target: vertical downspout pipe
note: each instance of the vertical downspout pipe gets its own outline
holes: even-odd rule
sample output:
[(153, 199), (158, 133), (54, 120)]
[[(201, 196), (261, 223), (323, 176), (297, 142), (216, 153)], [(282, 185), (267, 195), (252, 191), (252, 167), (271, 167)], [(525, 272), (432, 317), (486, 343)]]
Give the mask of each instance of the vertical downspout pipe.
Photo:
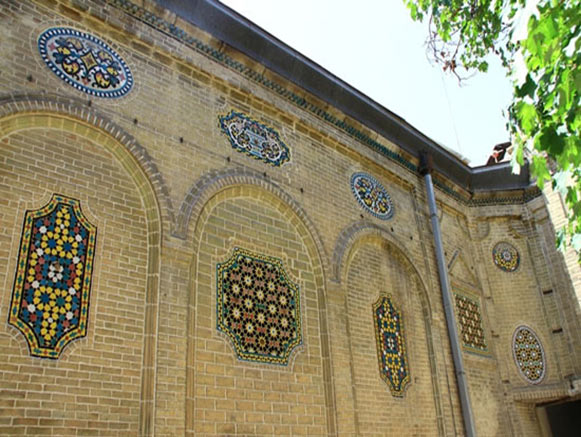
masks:
[(434, 238), (435, 251), (438, 267), (439, 277), (445, 314), (458, 388), (465, 431), (467, 437), (476, 437), (474, 422), (460, 343), (458, 339), (457, 325), (453, 306), (443, 248), (435, 198), (431, 174), (431, 157), (425, 153), (420, 154), (420, 161), (419, 172), (424, 178), (431, 221)]

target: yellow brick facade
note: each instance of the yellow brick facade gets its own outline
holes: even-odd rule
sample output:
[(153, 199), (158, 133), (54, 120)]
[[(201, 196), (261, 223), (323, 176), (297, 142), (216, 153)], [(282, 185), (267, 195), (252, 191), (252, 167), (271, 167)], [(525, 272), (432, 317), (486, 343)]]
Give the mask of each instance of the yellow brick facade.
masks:
[[(152, 1), (34, 0), (0, 0), (0, 435), (158, 436), (265, 435), (351, 436), (360, 435), (464, 436), (461, 410), (445, 320), (424, 182), (417, 172), (409, 169), (419, 161), (398, 145)], [(436, 194), (452, 291), (467, 293), (479, 303), (488, 351), (463, 353), (478, 436), (543, 436), (543, 419), (536, 406), (561, 399), (578, 400), (581, 388), (581, 340), (579, 305), (563, 256), (554, 249), (554, 232), (545, 197), (490, 191), (475, 195), (467, 188), (439, 174)], [(69, 344), (57, 360), (32, 357), (23, 333), (8, 323), (25, 213), (45, 206), (55, 192), (79, 200), (86, 216), (98, 229), (86, 336)], [(288, 366), (238, 360), (231, 339), (217, 330), (217, 264), (226, 261), (238, 247), (281, 260), (290, 279), (299, 286), (302, 344), (291, 353)], [(37, 37), (49, 27), (71, 27), (104, 40), (127, 62), (136, 84), (126, 96), (115, 99), (94, 97), (73, 88), (51, 72), (38, 54)], [(389, 295), (402, 314), (410, 380), (402, 396), (393, 396), (379, 372), (372, 306), (380, 297)], [(278, 168), (235, 151), (221, 128), (218, 118), (236, 110), (276, 131), (290, 150), (291, 160)], [(512, 334), (519, 324), (532, 328), (544, 346), (546, 375), (540, 384), (529, 384), (518, 372), (512, 354)], [(372, 174), (389, 192), (396, 213), (386, 222), (366, 212), (353, 196), (349, 178), (357, 171)], [(520, 252), (520, 267), (513, 273), (502, 272), (492, 261), (492, 248), (500, 241), (510, 242)], [(344, 122), (351, 132), (286, 97), (291, 92)], [(244, 67), (247, 74), (211, 56), (211, 49)], [(363, 143), (362, 134), (385, 147), (382, 154)], [(170, 23), (183, 31), (181, 39), (168, 32)], [(251, 78), (258, 74), (281, 91)], [(154, 26), (143, 17), (156, 17)]]

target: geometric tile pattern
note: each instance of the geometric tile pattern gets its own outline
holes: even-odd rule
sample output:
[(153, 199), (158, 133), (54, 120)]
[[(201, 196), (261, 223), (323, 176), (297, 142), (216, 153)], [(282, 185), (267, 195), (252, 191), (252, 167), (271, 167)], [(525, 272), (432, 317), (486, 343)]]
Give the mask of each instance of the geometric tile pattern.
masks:
[(289, 280), (284, 270), (281, 260), (242, 249), (236, 248), (233, 254), (226, 262), (217, 264), (217, 329), (229, 337), (234, 347), (237, 357), (242, 360), (283, 365), (287, 365), (293, 349), (302, 343), (299, 287)]
[(482, 319), (479, 302), (478, 300), (459, 293), (454, 293), (457, 318), (463, 345), (466, 350), (481, 353), (487, 353), (488, 349), (484, 333)]
[(513, 272), (517, 270), (519, 266), (520, 262), (520, 256), (517, 249), (509, 243), (505, 242), (498, 242), (494, 247), (492, 253), (493, 261), (498, 268), (506, 272)]
[(41, 34), (38, 40), (38, 48), (42, 58), (49, 68), (60, 78), (73, 87), (91, 95), (99, 97), (117, 98), (127, 94), (133, 86), (133, 77), (128, 67), (121, 57), (107, 44), (94, 36), (69, 28), (62, 28), (58, 27), (48, 29)]
[(517, 327), (513, 335), (512, 348), (515, 362), (520, 374), (531, 384), (537, 384), (541, 382), (544, 377), (546, 368), (545, 365), (545, 356), (543, 348), (539, 339), (532, 329), (526, 326), (522, 325)]
[(365, 173), (359, 172), (352, 175), (351, 180), (351, 186), (354, 196), (364, 209), (379, 219), (386, 220), (391, 218), (394, 213), (394, 208), (390, 196), (382, 185), (374, 177)]
[(231, 144), (234, 149), (249, 156), (275, 166), (280, 166), (290, 160), (290, 153), (288, 147), (284, 144), (275, 130), (264, 125), (250, 118), (243, 114), (232, 110), (229, 115), (219, 117), (220, 125), (222, 130), (229, 139)]
[(92, 270), (96, 238), (96, 227), (85, 218), (81, 211), (79, 201), (54, 194), (51, 200), (44, 208), (26, 212), (20, 246), (17, 270), (9, 316), (9, 324), (20, 330), (27, 340), (31, 355), (39, 357), (56, 359), (68, 343), (86, 335)]
[(381, 377), (388, 385), (393, 396), (403, 397), (404, 391), (410, 380), (409, 369), (405, 346), (403, 320), (400, 312), (396, 310), (390, 297), (381, 296), (373, 306), (373, 316), (375, 328), (378, 362)]

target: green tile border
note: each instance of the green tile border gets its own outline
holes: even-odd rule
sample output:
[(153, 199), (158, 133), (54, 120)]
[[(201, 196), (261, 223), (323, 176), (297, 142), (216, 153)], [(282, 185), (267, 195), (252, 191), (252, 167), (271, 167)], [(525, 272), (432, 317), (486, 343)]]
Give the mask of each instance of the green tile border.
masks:
[[(111, 5), (129, 14), (139, 20), (168, 35), (173, 37), (213, 60), (241, 74), (245, 77), (275, 92), (297, 106), (310, 112), (319, 118), (333, 125), (383, 156), (414, 174), (418, 175), (418, 167), (400, 154), (389, 149), (358, 129), (341, 120), (274, 81), (255, 71), (224, 53), (206, 44), (175, 25), (170, 23), (165, 20), (128, 0), (105, 0), (107, 4)], [(519, 196), (496, 198), (475, 199), (461, 194), (434, 178), (434, 185), (456, 200), (470, 207), (476, 206), (522, 204), (541, 195), (541, 191), (536, 187), (529, 189)]]

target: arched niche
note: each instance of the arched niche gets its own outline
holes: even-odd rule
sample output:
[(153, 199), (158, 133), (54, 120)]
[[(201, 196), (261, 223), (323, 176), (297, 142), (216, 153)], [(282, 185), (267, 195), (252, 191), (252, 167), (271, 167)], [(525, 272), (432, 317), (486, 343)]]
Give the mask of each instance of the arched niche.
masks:
[[(355, 434), (360, 435), (372, 434), (377, 429), (390, 429), (395, 434), (408, 432), (405, 419), (420, 409), (424, 412), (417, 425), (426, 433), (445, 435), (445, 427), (442, 415), (441, 394), (433, 335), (431, 305), (424, 282), (420, 274), (405, 251), (405, 245), (386, 229), (368, 221), (360, 221), (352, 224), (339, 235), (333, 255), (333, 273), (344, 302), (343, 317), (348, 344), (350, 372), (343, 372), (344, 382), (337, 379), (336, 383), (353, 389), (349, 401), (340, 406), (346, 411), (338, 411), (338, 417), (347, 417), (349, 408), (354, 409)], [(387, 297), (403, 319), (403, 332), (409, 372), (409, 384), (402, 390), (394, 390), (380, 373), (374, 307), (383, 297)]]
[[(329, 335), (326, 315), (325, 274), (325, 257), (320, 239), (309, 219), (295, 201), (278, 186), (252, 171), (232, 169), (212, 172), (195, 184), (182, 205), (177, 221), (181, 236), (192, 244), (194, 254), (191, 265), (191, 278), (188, 307), (188, 349), (186, 363), (186, 435), (194, 435), (204, 429), (208, 432), (232, 432), (267, 433), (274, 432), (268, 418), (261, 418), (260, 407), (273, 412), (269, 417), (277, 414), (276, 405), (289, 411), (297, 421), (301, 417), (318, 414), (318, 419), (313, 418), (325, 435), (336, 435), (334, 399), (330, 364)], [(237, 357), (231, 341), (218, 331), (216, 321), (217, 265), (229, 259), (236, 247), (279, 259), (291, 280), (297, 283), (300, 289), (303, 345), (293, 353), (287, 365), (276, 365), (242, 360)], [(222, 412), (210, 413), (214, 405), (207, 408), (209, 390), (217, 405), (223, 397), (224, 404), (234, 402), (230, 409), (222, 407)], [(243, 407), (235, 404), (250, 396), (252, 391), (262, 391), (263, 398)], [(230, 382), (240, 388), (237, 392), (230, 387), (216, 387), (218, 380)], [(203, 420), (217, 413), (217, 421), (224, 419), (222, 426)], [(290, 406), (298, 401), (297, 392), (305, 390), (302, 406)], [(254, 419), (240, 417), (244, 408)], [(266, 422), (261, 425), (253, 420)]]
[[(21, 149), (23, 159), (33, 158), (33, 152), (26, 152), (25, 142), (34, 139), (42, 149), (42, 143), (63, 145), (62, 150), (56, 149), (47, 154), (46, 159), (37, 159), (30, 167), (30, 174), (43, 171), (54, 176), (49, 184), (52, 191), (61, 191), (78, 197), (90, 213), (94, 208), (87, 204), (90, 196), (84, 190), (84, 179), (80, 176), (78, 181), (71, 179), (77, 164), (90, 162), (90, 155), (109, 163), (111, 169), (134, 186), (136, 202), (127, 207), (134, 209), (136, 220), (143, 223), (142, 233), (143, 251), (134, 255), (144, 260), (134, 262), (143, 267), (142, 281), (135, 281), (141, 296), (135, 304), (141, 308), (139, 317), (131, 323), (141, 325), (142, 334), (132, 350), (135, 357), (130, 364), (137, 379), (138, 383), (136, 428), (141, 435), (151, 435), (154, 428), (155, 371), (161, 242), (163, 225), (172, 222), (172, 210), (164, 183), (155, 165), (143, 147), (129, 134), (113, 122), (79, 100), (46, 95), (13, 95), (0, 98), (0, 140), (6, 154), (11, 144)], [(114, 359), (101, 352), (97, 355), (91, 347), (83, 349), (87, 356), (77, 356), (84, 344), (82, 340), (70, 345), (59, 361), (49, 363), (36, 359), (32, 362), (32, 366), (43, 366), (48, 373), (75, 359), (75, 365), (81, 372), (90, 365), (89, 376), (99, 365), (103, 368), (115, 367)], [(118, 312), (110, 312), (108, 321), (95, 319), (95, 314), (89, 315), (89, 335), (96, 333), (90, 324), (108, 324), (111, 328), (111, 351), (123, 346), (115, 336), (115, 324), (123, 319), (123, 304), (119, 304)], [(39, 207), (47, 196), (30, 189), (31, 201), (21, 196), (12, 225), (20, 227), (25, 208)], [(107, 236), (99, 235), (97, 239), (97, 270), (105, 271), (108, 263), (120, 254), (110, 253), (98, 244)], [(99, 300), (99, 283), (103, 288), (109, 279), (95, 271), (96, 279), (93, 284), (92, 299)], [(62, 153), (74, 149), (75, 145), (88, 150), (77, 150), (79, 157), (67, 161), (65, 169)], [(108, 232), (121, 231), (113, 228), (114, 219), (103, 217), (95, 217)], [(14, 265), (11, 261), (7, 276), (13, 275)], [(103, 343), (108, 342), (101, 331), (98, 335)], [(89, 178), (92, 170), (87, 167), (83, 170)], [(109, 209), (114, 215), (115, 203), (111, 202)], [(17, 179), (10, 182), (16, 187), (21, 181)], [(129, 264), (131, 256), (128, 251), (126, 255)], [(15, 342), (22, 342), (15, 333)], [(165, 207), (160, 209), (158, 198)], [(101, 199), (97, 193), (91, 198)], [(122, 274), (117, 280), (123, 282)], [(123, 326), (130, 324), (126, 319)], [(115, 421), (112, 416), (107, 420)], [(42, 183), (39, 177), (39, 189)]]

